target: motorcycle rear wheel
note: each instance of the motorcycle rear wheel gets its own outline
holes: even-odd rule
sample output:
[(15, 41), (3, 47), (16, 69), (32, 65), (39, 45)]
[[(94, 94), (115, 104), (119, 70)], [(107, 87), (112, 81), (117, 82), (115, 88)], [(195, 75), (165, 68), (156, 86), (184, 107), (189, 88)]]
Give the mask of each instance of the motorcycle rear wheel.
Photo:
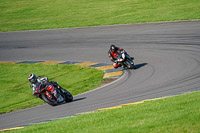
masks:
[(57, 99), (55, 98), (53, 94), (52, 95), (50, 91), (46, 91), (47, 94), (48, 92), (49, 96), (50, 94), (52, 98), (51, 99), (49, 98), (48, 97), (45, 93), (46, 92), (41, 93), (41, 97), (43, 100), (45, 102), (52, 106), (56, 106), (58, 103), (57, 104)]

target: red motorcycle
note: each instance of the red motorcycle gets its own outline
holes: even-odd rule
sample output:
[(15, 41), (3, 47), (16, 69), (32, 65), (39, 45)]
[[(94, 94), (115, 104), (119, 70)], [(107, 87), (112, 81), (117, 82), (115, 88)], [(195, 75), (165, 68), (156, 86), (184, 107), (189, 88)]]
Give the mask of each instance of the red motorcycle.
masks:
[(70, 92), (62, 88), (63, 89), (56, 87), (52, 84), (45, 85), (45, 87), (42, 87), (39, 83), (36, 87), (34, 94), (35, 95), (40, 98), (45, 102), (53, 106), (66, 102), (70, 102), (73, 101), (73, 97), (70, 93)]
[(134, 60), (133, 62), (134, 58), (129, 56), (127, 53), (123, 53), (125, 57), (123, 60), (122, 55), (122, 53), (121, 52), (117, 52), (117, 61), (119, 65), (120, 63), (120, 67), (121, 66), (125, 69), (136, 69), (134, 64)]

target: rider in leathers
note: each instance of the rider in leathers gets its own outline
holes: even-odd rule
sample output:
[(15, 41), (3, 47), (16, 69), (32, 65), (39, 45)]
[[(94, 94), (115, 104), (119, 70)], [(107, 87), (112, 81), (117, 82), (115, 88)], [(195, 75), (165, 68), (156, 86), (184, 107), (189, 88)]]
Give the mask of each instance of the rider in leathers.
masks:
[(35, 77), (37, 76), (33, 73), (28, 76), (28, 80), (31, 82), (30, 86), (33, 91), (33, 95), (37, 96), (36, 95), (40, 92), (40, 89), (45, 87), (46, 85), (51, 84), (55, 87), (56, 87), (61, 90), (61, 91), (65, 93), (65, 90), (61, 87), (59, 86), (57, 82), (51, 81), (49, 82), (47, 77), (40, 77), (42, 76)]
[[(126, 56), (129, 56), (132, 60), (133, 58), (128, 55), (125, 51), (124, 49), (117, 47), (116, 46), (112, 44), (110, 47), (110, 50), (108, 52), (109, 57), (112, 62), (114, 62), (113, 67), (116, 68), (121, 67), (121, 65), (124, 69), (124, 65), (123, 67), (120, 62), (123, 62), (125, 60)], [(119, 53), (120, 55), (121, 53), (122, 57), (121, 59), (117, 59)]]

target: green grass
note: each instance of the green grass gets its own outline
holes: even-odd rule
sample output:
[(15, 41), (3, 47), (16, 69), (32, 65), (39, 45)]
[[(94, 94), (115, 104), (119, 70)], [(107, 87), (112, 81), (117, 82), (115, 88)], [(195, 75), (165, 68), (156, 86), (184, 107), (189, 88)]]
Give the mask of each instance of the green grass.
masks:
[[(16, 31), (21, 30), (44, 29), (80, 27), (105, 25), (122, 24), (165, 21), (183, 20), (200, 19), (200, 0), (33, 0), (0, 0), (0, 31)], [(24, 129), (10, 131), (13, 132), (48, 132), (57, 133), (68, 132), (75, 133), (82, 132), (80, 133), (88, 132), (103, 133), (107, 132), (112, 133), (120, 132), (121, 133), (134, 132), (150, 133), (148, 132), (165, 133), (173, 132), (180, 133), (186, 132), (195, 133), (200, 133), (200, 92), (195, 92), (197, 93), (188, 94), (160, 100), (147, 102), (138, 105), (126, 106), (122, 108), (106, 111), (97, 111), (97, 112), (85, 115), (81, 115), (67, 119), (54, 121), (47, 123), (25, 127)], [(27, 80), (27, 75), (33, 72), (42, 76), (48, 76), (50, 80), (58, 81), (60, 85), (67, 89), (74, 95), (97, 87), (102, 81), (102, 71), (93, 70), (75, 66), (21, 64), (17, 65), (9, 64), (0, 65), (0, 102), (0, 113), (2, 113), (38, 105), (44, 103), (39, 99), (37, 99), (33, 96)]]
[(0, 0), (0, 31), (10, 31), (25, 30), (38, 29), (61, 28), (77, 27), (94, 26), (103, 25), (124, 24), (146, 22), (168, 21), (179, 20), (183, 20), (200, 19), (200, 0), (33, 0)]
[(104, 75), (103, 71), (92, 68), (89, 68), (72, 65), (55, 65), (33, 64), (0, 64), (0, 102), (1, 100), (0, 107), (0, 114), (2, 113), (9, 112), (15, 110), (26, 108), (38, 105), (43, 104), (44, 102), (38, 98), (32, 95), (32, 90), (30, 87), (30, 83), (27, 78), (30, 73), (34, 73), (38, 76), (44, 76), (48, 77), (50, 81), (57, 81), (62, 87), (66, 89), (72, 93), (72, 95), (76, 95), (98, 87), (103, 81), (103, 75)]
[(34, 125), (29, 126), (19, 130), (10, 131), (16, 133), (20, 132), (21, 133), (34, 133), (38, 132), (55, 133), (63, 133), (67, 132), (74, 133), (200, 133), (200, 92), (193, 92), (195, 93), (190, 93), (173, 97), (152, 101), (148, 101), (141, 104), (126, 106), (116, 109), (104, 111), (97, 111), (93, 113), (88, 114), (80, 115), (66, 119), (59, 120), (53, 121), (46, 123)]

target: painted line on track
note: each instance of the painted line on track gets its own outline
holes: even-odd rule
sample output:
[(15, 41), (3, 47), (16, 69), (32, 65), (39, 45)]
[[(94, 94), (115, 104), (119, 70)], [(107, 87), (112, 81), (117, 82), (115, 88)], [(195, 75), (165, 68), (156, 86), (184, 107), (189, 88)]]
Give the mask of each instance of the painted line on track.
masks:
[(123, 74), (123, 71), (117, 71), (119, 72), (106, 73), (105, 73), (103, 78), (106, 78), (115, 77)]
[(65, 62), (66, 61), (47, 61), (43, 62), (40, 62), (40, 64), (57, 64)]
[(105, 66), (97, 67), (97, 69), (102, 70), (114, 69), (113, 68), (113, 66), (112, 65), (109, 65)]
[(156, 98), (143, 100), (141, 101), (135, 102), (124, 104), (123, 104), (116, 106), (106, 108), (98, 109), (97, 111), (105, 110), (109, 110), (118, 108), (122, 108), (123, 106), (127, 106), (132, 105), (144, 103), (144, 102), (156, 100), (168, 98), (169, 97), (159, 97), (161, 98)]
[(12, 130), (21, 129), (25, 127), (13, 127), (15, 128), (4, 129), (0, 130), (0, 132), (8, 131)]
[(5, 62), (0, 62), (0, 64), (15, 64), (19, 62), (17, 61), (3, 61)]
[(75, 64), (81, 66), (87, 66), (85, 67), (98, 64), (98, 63), (87, 62), (84, 62), (80, 63)]

